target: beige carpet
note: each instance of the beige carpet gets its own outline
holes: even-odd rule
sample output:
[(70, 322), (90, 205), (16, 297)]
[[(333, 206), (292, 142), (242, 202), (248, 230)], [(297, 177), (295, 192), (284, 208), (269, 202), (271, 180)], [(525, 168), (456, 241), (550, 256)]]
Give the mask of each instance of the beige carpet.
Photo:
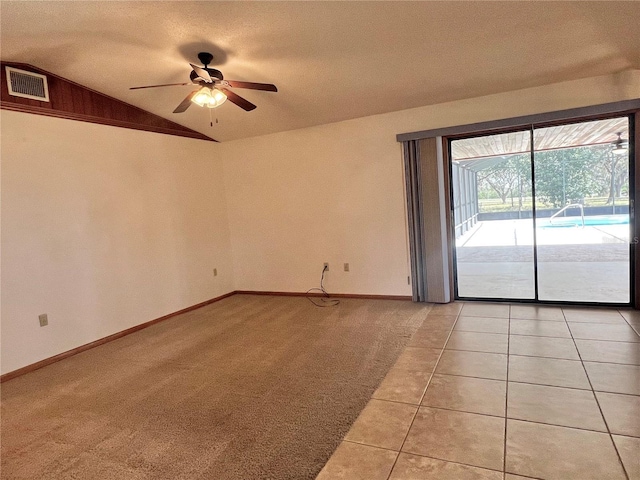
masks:
[(428, 312), (429, 307), (405, 301), (343, 299), (337, 308), (317, 308), (304, 298), (239, 295), (180, 316), (2, 384), (1, 451), (1, 479), (311, 479), (316, 476)]

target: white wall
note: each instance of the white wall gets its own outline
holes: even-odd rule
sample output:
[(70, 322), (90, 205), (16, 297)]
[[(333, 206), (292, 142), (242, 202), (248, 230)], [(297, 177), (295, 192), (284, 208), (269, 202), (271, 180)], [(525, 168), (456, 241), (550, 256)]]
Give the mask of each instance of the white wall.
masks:
[[(323, 262), (329, 262), (330, 269), (326, 276), (325, 288), (336, 293), (408, 295), (404, 203), (401, 147), (389, 134), (389, 128), (383, 123), (365, 122), (366, 130), (362, 130), (362, 121), (346, 122), (223, 144), (225, 167), (237, 289), (295, 292), (302, 292), (319, 285)], [(343, 272), (344, 262), (350, 263), (350, 272)]]
[[(237, 289), (300, 292), (319, 285), (323, 261), (332, 265), (324, 286), (334, 293), (410, 295), (401, 145), (394, 138), (399, 133), (565, 109), (640, 97), (640, 72), (636, 71), (408, 110), (221, 144), (6, 111), (0, 113), (2, 133), (1, 221), (1, 372), (8, 372), (130, 327)], [(41, 329), (37, 316), (48, 312), (50, 325)], [(342, 263), (350, 262), (351, 272), (342, 272)]]
[[(222, 162), (215, 153), (217, 145), (210, 142), (13, 112), (1, 112), (2, 130), (2, 209), (1, 256), (2, 372), (8, 372), (136, 325), (234, 290), (229, 232), (224, 190)], [(49, 313), (49, 326), (41, 328), (37, 320), (40, 313)], [(213, 267), (218, 268), (218, 277), (213, 277)]]
[[(617, 75), (580, 80), (380, 115), (221, 144), (221, 154), (224, 159), (234, 264), (235, 289), (299, 292), (318, 285), (323, 262), (331, 263), (325, 286), (331, 293), (410, 295), (408, 256), (407, 250), (402, 152), (395, 135), (401, 133), (512, 117), (599, 104), (640, 97), (640, 71), (629, 71)], [(350, 273), (341, 270), (344, 262), (350, 262)]]

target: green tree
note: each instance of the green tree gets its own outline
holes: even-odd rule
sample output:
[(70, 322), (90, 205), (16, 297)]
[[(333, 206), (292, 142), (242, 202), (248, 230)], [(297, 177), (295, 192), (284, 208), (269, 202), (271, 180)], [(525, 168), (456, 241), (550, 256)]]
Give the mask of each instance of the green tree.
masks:
[(614, 197), (617, 198), (621, 197), (623, 190), (628, 190), (629, 164), (628, 155), (618, 155), (610, 152), (602, 159), (599, 180), (599, 184), (601, 182), (603, 194), (607, 195), (607, 204), (613, 203)]
[(478, 185), (480, 191), (485, 192), (489, 189), (496, 193), (504, 205), (510, 197), (512, 206), (514, 206), (514, 198), (518, 198), (518, 206), (522, 208), (522, 201), (523, 197), (529, 194), (531, 186), (530, 159), (528, 154), (504, 156), (502, 161), (478, 172)]
[(583, 147), (546, 151), (535, 153), (535, 177), (536, 197), (545, 204), (558, 208), (573, 203), (584, 203), (584, 197), (597, 193), (601, 190), (605, 180), (602, 175), (598, 175), (598, 171), (602, 171), (601, 167), (605, 152), (603, 148)]

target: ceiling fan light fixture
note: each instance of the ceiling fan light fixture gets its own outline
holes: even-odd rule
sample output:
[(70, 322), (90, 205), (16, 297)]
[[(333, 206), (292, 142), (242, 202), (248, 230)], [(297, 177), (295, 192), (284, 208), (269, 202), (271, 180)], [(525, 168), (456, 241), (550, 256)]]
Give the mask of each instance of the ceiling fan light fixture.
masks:
[(627, 149), (622, 145), (621, 145), (614, 147), (615, 148), (611, 151), (615, 154), (620, 155), (627, 153)]
[(221, 91), (214, 88), (211, 92), (211, 97), (208, 104), (206, 105), (210, 108), (215, 108), (220, 106), (227, 100), (227, 96)]
[(202, 107), (206, 106), (209, 108), (215, 108), (220, 106), (227, 100), (227, 96), (219, 90), (206, 87), (204, 87), (192, 98), (192, 102)]

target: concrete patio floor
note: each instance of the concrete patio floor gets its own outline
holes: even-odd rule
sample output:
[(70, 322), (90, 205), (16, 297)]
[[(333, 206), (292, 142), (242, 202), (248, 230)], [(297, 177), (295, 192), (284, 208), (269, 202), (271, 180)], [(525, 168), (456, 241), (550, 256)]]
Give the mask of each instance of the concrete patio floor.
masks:
[[(536, 233), (538, 248), (539, 300), (611, 303), (629, 303), (629, 224), (568, 227), (549, 227), (547, 219), (540, 221)], [(529, 220), (504, 220), (480, 222), (471, 230), (457, 240), (456, 254), (457, 268), (458, 295), (462, 298), (534, 299), (534, 274), (533, 221)]]

